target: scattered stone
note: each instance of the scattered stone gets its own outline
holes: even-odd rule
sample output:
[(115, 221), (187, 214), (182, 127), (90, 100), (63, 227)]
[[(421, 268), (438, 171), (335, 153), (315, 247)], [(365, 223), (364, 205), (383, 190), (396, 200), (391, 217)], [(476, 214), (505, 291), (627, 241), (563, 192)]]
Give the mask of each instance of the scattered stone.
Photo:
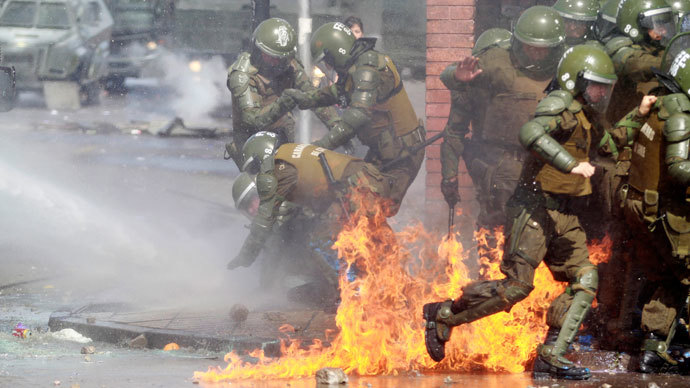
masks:
[(600, 388), (611, 388), (612, 386), (612, 385), (605, 383), (601, 385)]
[(140, 334), (140, 335), (136, 337), (128, 342), (128, 346), (132, 348), (137, 348), (141, 349), (142, 348), (146, 348), (148, 344), (148, 342), (144, 334)]
[(85, 355), (87, 356), (84, 356), (84, 361), (87, 362), (91, 362), (92, 360), (90, 356), (89, 355)]
[(648, 382), (648, 388), (659, 388), (659, 385), (654, 382), (650, 382), (649, 384)]
[(62, 383), (58, 380), (55, 380), (54, 383), (55, 386), (58, 386)]
[(342, 369), (338, 368), (321, 368), (316, 373), (316, 380), (317, 384), (323, 384), (332, 385), (345, 384), (348, 382), (348, 378), (345, 374)]
[(246, 321), (249, 312), (247, 307), (242, 304), (236, 304), (231, 307), (229, 314), (231, 320), (236, 323), (241, 323)]
[(93, 346), (86, 346), (81, 348), (81, 354), (94, 354), (95, 352), (95, 347)]
[(88, 317), (86, 320), (88, 324), (94, 324), (96, 320), (94, 317)]
[(371, 383), (367, 383), (367, 387), (370, 388), (372, 388), (372, 384)]
[(443, 381), (446, 384), (452, 384), (454, 382), (452, 378), (450, 376), (446, 376)]

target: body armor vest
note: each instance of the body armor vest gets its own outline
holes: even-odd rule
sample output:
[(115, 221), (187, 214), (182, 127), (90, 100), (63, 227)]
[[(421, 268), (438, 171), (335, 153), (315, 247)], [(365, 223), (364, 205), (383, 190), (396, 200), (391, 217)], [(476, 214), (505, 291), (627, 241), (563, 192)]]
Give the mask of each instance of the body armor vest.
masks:
[(664, 145), (663, 134), (664, 121), (660, 120), (658, 116), (658, 112), (654, 112), (640, 130), (633, 145), (629, 183), (632, 187), (641, 192), (645, 192), (645, 190), (660, 191), (662, 183), (670, 180), (666, 175), (666, 171), (664, 159), (664, 153), (662, 149)]
[(319, 159), (318, 154), (325, 153), (328, 164), (336, 181), (339, 182), (347, 177), (343, 176), (346, 168), (351, 162), (360, 160), (354, 157), (342, 154), (311, 145), (305, 144), (288, 143), (281, 146), (277, 151), (275, 157), (276, 162), (283, 161), (294, 166), (298, 172), (298, 180), (293, 193), (291, 200), (296, 203), (304, 205), (311, 205), (314, 200), (323, 200), (324, 196), (328, 196), (329, 184)]
[(495, 95), (487, 106), (481, 128), (481, 141), (504, 148), (517, 149), (522, 149), (518, 140), (518, 136), (521, 126), (532, 119), (538, 103), (544, 96), (544, 91), (551, 79), (540, 81), (532, 79), (521, 73), (517, 73), (514, 81), (509, 90)]
[[(535, 179), (540, 184), (543, 191), (555, 194), (564, 194), (574, 196), (584, 196), (592, 193), (591, 183), (589, 179), (579, 175), (566, 173), (562, 173), (552, 166), (548, 164), (544, 164), (538, 172)], [(581, 109), (571, 120), (576, 120), (577, 122), (567, 139), (561, 143), (565, 149), (579, 162), (589, 161), (589, 151), (591, 146), (592, 136), (591, 132), (592, 126)], [(572, 115), (568, 111), (563, 115)], [(559, 136), (556, 132), (555, 137)]]
[[(402, 80), (394, 63), (388, 56), (378, 53), (380, 66), (379, 73), (384, 84), (387, 82), (392, 86), (388, 94), (383, 96), (379, 95), (375, 105), (371, 108), (372, 114), (372, 122), (370, 127), (366, 128), (366, 133), (359, 132), (358, 136), (363, 143), (370, 146), (376, 144), (379, 136), (386, 130), (391, 130), (397, 138), (409, 134), (419, 126), (419, 122), (403, 84)], [(345, 89), (348, 94), (352, 93), (353, 85), (352, 79), (350, 76), (345, 85)]]

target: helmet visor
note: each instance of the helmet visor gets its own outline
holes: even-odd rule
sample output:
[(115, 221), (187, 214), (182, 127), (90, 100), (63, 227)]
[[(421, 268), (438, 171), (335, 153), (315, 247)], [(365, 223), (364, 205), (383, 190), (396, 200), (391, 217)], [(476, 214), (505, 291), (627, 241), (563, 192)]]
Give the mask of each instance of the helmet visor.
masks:
[(602, 40), (613, 34), (617, 27), (615, 20), (613, 22), (609, 20), (604, 15), (600, 15), (594, 25), (593, 28), (596, 35), (597, 39)]
[(272, 55), (266, 52), (261, 51), (261, 61), (260, 70), (261, 74), (268, 76), (274, 76), (282, 74), (289, 68), (292, 56), (280, 56)]
[(690, 31), (690, 13), (683, 14), (685, 15), (680, 16), (679, 25), (679, 33), (686, 32)]
[(559, 45), (551, 47), (540, 47), (527, 44), (514, 37), (512, 45), (512, 49), (515, 56), (520, 67), (530, 71), (541, 72), (555, 72), (556, 67), (562, 53), (562, 45)]
[(612, 93), (616, 80), (604, 77), (591, 72), (585, 71), (579, 78), (578, 83), (579, 81), (578, 89), (582, 91), (583, 98), (584, 98), (588, 105), (598, 112), (602, 113), (606, 111), (610, 102)]
[(238, 199), (235, 204), (236, 208), (246, 217), (251, 220), (257, 215), (258, 209), (260, 201), (255, 183), (252, 181), (245, 189), (240, 195)]
[(670, 7), (669, 7), (646, 11), (640, 14), (639, 26), (646, 28), (648, 31), (650, 39), (664, 47), (667, 45), (676, 33), (676, 20)]
[(595, 21), (582, 20), (578, 20), (570, 18), (564, 18), (564, 24), (565, 34), (566, 38), (565, 41), (567, 45), (571, 46), (584, 43), (590, 36), (594, 25)]

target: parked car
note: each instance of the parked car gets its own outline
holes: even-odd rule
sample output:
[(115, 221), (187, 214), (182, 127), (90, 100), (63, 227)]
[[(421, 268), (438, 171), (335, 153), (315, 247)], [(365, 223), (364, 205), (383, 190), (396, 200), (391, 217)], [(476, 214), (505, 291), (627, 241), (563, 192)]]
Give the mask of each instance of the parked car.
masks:
[[(111, 15), (102, 0), (7, 0), (0, 11), (0, 43), (3, 49), (3, 62), (5, 66), (13, 66), (16, 71), (16, 90), (43, 90), (46, 94), (46, 101), (64, 98), (76, 98), (79, 104), (88, 104), (97, 103), (100, 89), (98, 80), (107, 74), (107, 60), (113, 22)], [(69, 96), (73, 92), (77, 96)], [(48, 92), (52, 94), (49, 100)]]

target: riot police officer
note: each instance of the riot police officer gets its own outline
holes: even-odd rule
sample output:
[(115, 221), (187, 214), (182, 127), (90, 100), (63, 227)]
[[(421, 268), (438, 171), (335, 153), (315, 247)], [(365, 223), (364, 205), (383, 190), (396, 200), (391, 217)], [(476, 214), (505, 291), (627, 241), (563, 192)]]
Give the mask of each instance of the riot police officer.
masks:
[[(294, 119), (291, 113), (296, 103), (282, 92), (288, 88), (296, 88), (307, 91), (314, 89), (302, 64), (295, 59), (297, 36), (292, 26), (285, 20), (278, 18), (272, 18), (264, 21), (258, 25), (251, 37), (252, 51), (241, 53), (229, 69), (227, 85), (232, 94), (233, 142), (228, 145), (227, 149), (230, 155), (239, 164), (240, 157), (239, 153), (245, 141), (253, 134), (259, 131), (269, 131), (280, 134), (287, 141), (295, 141)], [(316, 116), (330, 128), (337, 127), (341, 121), (333, 107), (315, 109)]]
[(564, 357), (593, 301), (598, 285), (597, 268), (589, 262), (585, 233), (580, 224), (578, 213), (583, 204), (581, 199), (592, 192), (590, 178), (596, 169), (589, 163), (589, 154), (605, 132), (589, 121), (593, 112), (606, 110), (616, 78), (613, 64), (607, 54), (597, 46), (579, 45), (567, 50), (558, 65), (557, 74), (561, 90), (552, 91), (536, 108), (535, 118), (522, 126), (519, 133), (520, 143), (531, 152), (522, 170), (520, 182), (507, 206), (511, 219), (506, 225), (507, 236), (501, 269), (506, 279), (474, 282), (464, 287), (462, 296), (457, 300), (426, 304), (422, 312), (427, 322), (425, 336), (427, 351), (434, 360), (439, 361), (445, 357), (445, 344), (450, 338), (452, 327), (471, 322), (507, 309), (527, 297), (532, 290), (535, 270), (543, 260), (556, 279), (566, 279), (569, 283), (567, 290), (553, 301), (547, 314), (549, 330), (545, 343), (539, 347), (533, 373), (535, 378), (550, 377), (568, 379), (587, 379), (591, 375), (588, 369), (577, 367)]
[[(543, 98), (545, 89), (553, 77), (558, 59), (562, 53), (565, 36), (562, 19), (554, 9), (546, 6), (534, 6), (525, 11), (518, 20), (509, 47), (494, 45), (447, 67), (441, 75), (441, 80), (451, 92), (451, 108), (441, 149), (442, 176), (441, 187), (446, 202), (452, 207), (460, 200), (457, 175), (459, 159), (463, 158), (474, 184), (480, 206), (479, 225), (486, 227), (494, 227), (505, 223), (505, 203), (515, 189), (526, 154), (517, 141), (520, 126), (529, 120), (539, 100)], [(471, 124), (473, 131), (471, 139), (466, 138)]]
[(558, 0), (552, 7), (560, 14), (564, 21), (565, 33), (565, 41), (568, 46), (571, 46), (584, 43), (588, 40), (593, 38), (593, 27), (597, 19), (599, 4), (599, 0)]
[(662, 70), (666, 77), (658, 94), (645, 96), (639, 107), (628, 114), (612, 133), (618, 144), (626, 144), (633, 139), (631, 163), (628, 183), (621, 188), (620, 194), (626, 225), (631, 231), (636, 266), (643, 269), (643, 273), (656, 288), (643, 306), (641, 321), (642, 329), (646, 334), (638, 367), (643, 373), (678, 372), (678, 361), (667, 353), (680, 315), (686, 307), (690, 281), (690, 209), (688, 205), (688, 196), (690, 184), (690, 160), (688, 154), (690, 142), (690, 99), (687, 94), (690, 87), (690, 32), (675, 37), (669, 46), (663, 62)]
[(314, 142), (315, 145), (333, 150), (356, 136), (368, 149), (365, 160), (393, 177), (391, 215), (396, 213), (405, 194), (417, 175), (424, 159), (424, 150), (420, 145), (424, 142), (426, 134), (422, 121), (417, 118), (394, 61), (388, 56), (375, 50), (376, 38), (364, 37), (357, 39), (346, 25), (337, 22), (324, 24), (313, 33), (311, 41), (311, 52), (315, 63), (323, 62), (338, 72), (338, 82), (329, 88), (306, 94), (299, 91), (290, 91), (290, 95), (297, 101), (300, 109), (339, 104), (346, 107), (342, 115), (342, 124), (334, 128), (324, 137)]

